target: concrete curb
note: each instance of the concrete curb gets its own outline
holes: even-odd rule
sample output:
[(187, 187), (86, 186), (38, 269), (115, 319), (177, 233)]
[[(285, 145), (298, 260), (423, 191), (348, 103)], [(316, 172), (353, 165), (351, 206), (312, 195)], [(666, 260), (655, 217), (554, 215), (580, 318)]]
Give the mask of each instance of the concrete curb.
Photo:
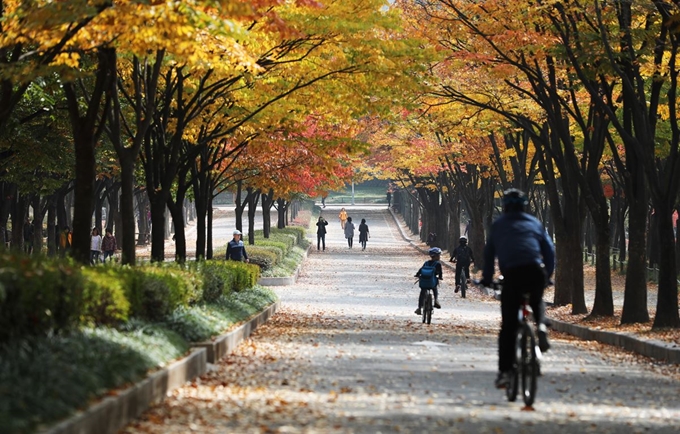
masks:
[(40, 432), (50, 434), (113, 434), (138, 417), (152, 405), (162, 402), (167, 393), (181, 386), (196, 377), (203, 375), (206, 371), (206, 349), (195, 349), (186, 357), (151, 375), (147, 378), (114, 396), (108, 396), (101, 401), (48, 429)]
[(593, 340), (602, 343), (622, 348), (652, 358), (666, 361), (670, 363), (680, 364), (680, 347), (676, 344), (663, 342), (656, 340), (641, 340), (629, 334), (598, 330), (596, 330), (553, 319), (551, 319), (553, 329), (557, 331), (567, 333), (584, 340)]
[[(302, 267), (302, 262), (296, 269), (292, 276), (282, 277), (262, 277), (258, 279), (258, 284), (264, 286), (283, 286), (292, 285), (296, 283), (299, 276), (300, 271)], [(311, 248), (311, 243), (306, 250), (303, 256), (303, 263), (305, 257), (306, 259)]]
[(235, 329), (225, 334), (218, 337), (213, 341), (194, 344), (194, 347), (205, 349), (207, 363), (215, 363), (225, 356), (233, 351), (245, 338), (249, 337), (256, 328), (266, 322), (269, 318), (273, 316), (280, 306), (280, 302), (277, 301), (260, 313), (253, 317), (247, 322)]
[(77, 413), (69, 418), (39, 432), (45, 434), (114, 434), (141, 415), (150, 407), (163, 401), (169, 392), (206, 373), (208, 363), (213, 363), (232, 351), (260, 325), (265, 323), (279, 308), (281, 302), (276, 302), (234, 330), (223, 335), (212, 342), (194, 344), (189, 355), (154, 373), (140, 382), (112, 396), (107, 396), (99, 402)]

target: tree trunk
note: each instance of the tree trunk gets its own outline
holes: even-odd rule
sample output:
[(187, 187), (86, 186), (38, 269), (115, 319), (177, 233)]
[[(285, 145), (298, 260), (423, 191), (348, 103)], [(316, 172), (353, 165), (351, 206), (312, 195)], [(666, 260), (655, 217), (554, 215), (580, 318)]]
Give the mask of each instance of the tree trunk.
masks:
[(163, 262), (165, 258), (164, 249), (165, 239), (165, 224), (166, 220), (165, 211), (167, 207), (165, 198), (163, 194), (157, 193), (150, 197), (151, 221), (151, 261), (156, 262)]
[(277, 205), (276, 207), (278, 216), (277, 221), (277, 229), (281, 229), (285, 228), (286, 224), (286, 212), (289, 203), (285, 199), (279, 198), (276, 201)]
[(655, 201), (656, 213), (658, 228), (658, 234), (660, 250), (658, 294), (656, 314), (653, 324), (653, 328), (671, 327), (676, 328), (680, 327), (680, 316), (678, 310), (677, 271), (675, 265), (675, 234), (673, 233), (672, 214), (673, 208), (664, 206), (660, 201)]
[(207, 246), (206, 259), (213, 259), (213, 219), (213, 197), (211, 194), (208, 199), (207, 218)]
[(274, 193), (271, 188), (267, 194), (262, 194), (261, 203), (263, 218), (263, 237), (267, 239), (269, 238), (271, 229), (271, 209), (274, 202)]
[(255, 244), (255, 218), (257, 207), (259, 200), (261, 194), (259, 190), (256, 190), (249, 186), (247, 190), (248, 192), (247, 198), (248, 208), (248, 244), (253, 245)]
[(591, 312), (591, 316), (613, 316), (614, 312), (613, 297), (611, 285), (610, 246), (610, 235), (608, 222), (600, 222), (596, 234), (596, 283), (594, 304)]
[(58, 237), (58, 233), (56, 221), (57, 219), (57, 207), (58, 193), (54, 193), (47, 199), (47, 244), (48, 256), (52, 257), (57, 255)]
[[(649, 322), (650, 318), (648, 312), (646, 266), (646, 228), (648, 203), (646, 189), (644, 184), (636, 192), (635, 197), (630, 197), (629, 222), (628, 259), (627, 263), (623, 309), (621, 319), (621, 324), (644, 323)], [(623, 236), (625, 242), (625, 230)]]

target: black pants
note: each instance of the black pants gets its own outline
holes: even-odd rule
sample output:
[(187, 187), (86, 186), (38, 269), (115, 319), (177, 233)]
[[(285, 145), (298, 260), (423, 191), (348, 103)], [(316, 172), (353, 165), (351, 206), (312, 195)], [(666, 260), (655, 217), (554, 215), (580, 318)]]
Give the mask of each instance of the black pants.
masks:
[(325, 250), (325, 234), (317, 234), (317, 250), (321, 250), (320, 249), (321, 244), (323, 246), (323, 250)]
[(351, 248), (353, 245), (353, 237), (349, 237), (347, 238), (348, 244), (348, 246)]
[(501, 372), (510, 370), (513, 366), (515, 339), (518, 322), (518, 311), (525, 293), (529, 293), (530, 297), (529, 301), (537, 325), (544, 321), (544, 311), (543, 294), (546, 283), (546, 277), (543, 268), (538, 265), (527, 265), (503, 271), (503, 287), (501, 293), (501, 308), (502, 320), (499, 338), (499, 368)]
[(469, 279), (470, 274), (469, 270), (470, 264), (463, 264), (459, 262), (456, 262), (455, 277), (455, 284), (459, 286), (461, 272), (465, 272), (466, 279)]
[[(418, 305), (418, 308), (422, 308), (426, 298), (428, 289), (422, 288), (421, 288)], [(437, 300), (438, 298), (438, 289), (435, 287), (433, 290), (434, 299)]]

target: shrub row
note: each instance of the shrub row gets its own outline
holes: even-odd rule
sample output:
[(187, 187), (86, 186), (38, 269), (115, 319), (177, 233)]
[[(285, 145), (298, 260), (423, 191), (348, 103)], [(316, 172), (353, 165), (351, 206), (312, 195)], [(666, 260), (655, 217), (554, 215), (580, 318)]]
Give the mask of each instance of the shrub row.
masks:
[(62, 332), (80, 325), (113, 325), (122, 323), (133, 317), (154, 321), (161, 321), (179, 308), (193, 305), (201, 301), (213, 301), (225, 294), (254, 286), (259, 278), (260, 268), (254, 265), (224, 261), (193, 262), (185, 266), (173, 263), (153, 264), (134, 267), (84, 267), (68, 259), (37, 257), (31, 258), (16, 254), (2, 253), (0, 259), (0, 342), (22, 337)]

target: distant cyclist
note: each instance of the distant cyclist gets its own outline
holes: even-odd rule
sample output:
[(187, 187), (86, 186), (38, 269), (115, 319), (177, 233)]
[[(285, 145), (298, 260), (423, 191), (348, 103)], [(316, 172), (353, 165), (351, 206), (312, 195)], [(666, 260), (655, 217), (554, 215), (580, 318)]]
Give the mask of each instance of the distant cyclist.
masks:
[[(450, 262), (456, 263), (455, 276), (456, 287), (454, 292), (458, 292), (460, 289), (460, 279), (461, 273), (465, 273), (465, 278), (470, 279), (470, 273), (469, 268), (471, 263), (474, 262), (474, 256), (472, 250), (468, 245), (467, 237), (461, 236), (459, 240), (459, 246), (455, 248), (451, 254)], [(462, 298), (465, 298), (465, 292), (462, 293)]]
[(442, 308), (441, 307), (438, 301), (438, 290), (437, 288), (439, 281), (443, 280), (442, 267), (440, 260), (440, 258), (442, 251), (439, 247), (433, 247), (428, 250), (428, 253), (431, 259), (425, 262), (415, 275), (415, 277), (420, 277), (422, 275), (431, 271), (433, 275), (432, 283), (428, 285), (423, 284), (424, 279), (420, 279), (420, 292), (418, 304), (418, 307), (415, 312), (418, 316), (422, 314), (422, 308), (426, 298), (428, 289), (432, 289), (434, 297), (434, 307), (437, 308)]
[(539, 347), (543, 353), (550, 347), (544, 322), (544, 307), (542, 299), (545, 287), (555, 268), (555, 255), (554, 246), (543, 225), (539, 220), (525, 211), (528, 201), (526, 196), (522, 191), (513, 188), (505, 191), (502, 201), (503, 205), (503, 214), (494, 221), (484, 251), (484, 265), (482, 283), (486, 287), (491, 286), (494, 272), (494, 258), (498, 258), (500, 271), (503, 276), (503, 286), (501, 294), (501, 305), (502, 321), (499, 339), (499, 372), (495, 384), (499, 389), (509, 385), (510, 373), (513, 367), (517, 313), (525, 292), (530, 293), (530, 302), (538, 328)]

